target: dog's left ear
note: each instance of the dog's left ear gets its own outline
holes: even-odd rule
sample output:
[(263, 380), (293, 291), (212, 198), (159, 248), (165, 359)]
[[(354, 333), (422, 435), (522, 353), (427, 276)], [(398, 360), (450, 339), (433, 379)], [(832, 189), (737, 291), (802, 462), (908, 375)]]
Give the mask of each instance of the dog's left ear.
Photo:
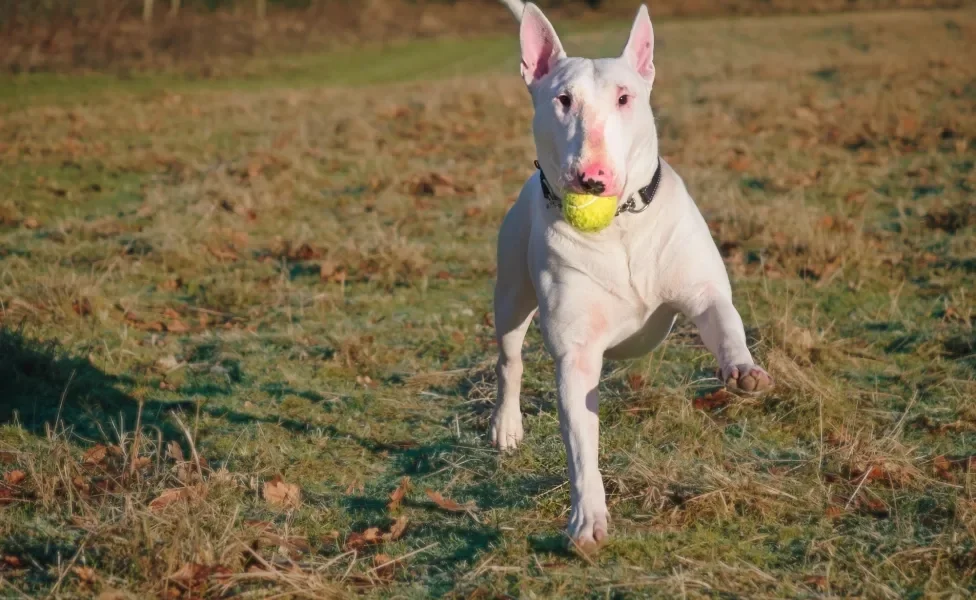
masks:
[(655, 72), (653, 61), (654, 35), (648, 11), (645, 5), (641, 5), (631, 30), (629, 39), (622, 56), (648, 83), (653, 83)]

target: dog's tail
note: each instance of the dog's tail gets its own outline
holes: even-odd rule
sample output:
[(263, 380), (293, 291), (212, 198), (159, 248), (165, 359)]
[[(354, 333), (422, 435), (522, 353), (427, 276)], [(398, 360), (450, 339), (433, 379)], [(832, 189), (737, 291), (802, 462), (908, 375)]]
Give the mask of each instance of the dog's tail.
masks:
[(521, 21), (522, 15), (525, 7), (525, 3), (521, 0), (501, 0), (502, 3), (508, 7), (518, 21)]

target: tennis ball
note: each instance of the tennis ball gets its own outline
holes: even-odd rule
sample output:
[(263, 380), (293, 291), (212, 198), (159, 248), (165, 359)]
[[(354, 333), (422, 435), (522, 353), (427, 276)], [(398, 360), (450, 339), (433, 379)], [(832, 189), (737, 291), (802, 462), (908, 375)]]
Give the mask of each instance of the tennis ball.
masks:
[(599, 232), (607, 227), (615, 215), (618, 200), (616, 196), (597, 196), (585, 194), (567, 193), (563, 200), (563, 214), (566, 221), (579, 231), (589, 233)]

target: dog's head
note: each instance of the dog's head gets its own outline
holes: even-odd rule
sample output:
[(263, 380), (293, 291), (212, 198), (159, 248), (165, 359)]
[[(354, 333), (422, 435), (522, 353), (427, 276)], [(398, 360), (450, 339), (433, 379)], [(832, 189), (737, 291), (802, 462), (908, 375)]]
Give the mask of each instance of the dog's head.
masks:
[(657, 136), (650, 104), (650, 95), (655, 73), (653, 62), (654, 35), (647, 9), (642, 4), (621, 57), (595, 60), (567, 57), (553, 27), (540, 9), (527, 2), (521, 20), (521, 72), (531, 94), (535, 111), (533, 128), (538, 157), (549, 182), (561, 193), (568, 191), (625, 197), (647, 184), (657, 163)]

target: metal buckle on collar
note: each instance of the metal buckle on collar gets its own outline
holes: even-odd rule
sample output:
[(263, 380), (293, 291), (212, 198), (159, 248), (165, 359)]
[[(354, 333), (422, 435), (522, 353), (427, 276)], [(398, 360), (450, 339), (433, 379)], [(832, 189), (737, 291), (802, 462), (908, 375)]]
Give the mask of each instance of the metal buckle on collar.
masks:
[[(657, 167), (650, 183), (646, 186), (638, 190), (637, 194), (639, 195), (642, 201), (642, 206), (638, 208), (634, 197), (632, 196), (617, 208), (615, 216), (628, 212), (634, 214), (638, 214), (646, 210), (652, 201), (660, 184), (662, 176), (661, 162), (659, 156)], [(562, 210), (562, 202), (551, 189), (539, 162), (535, 159), (534, 164), (539, 171), (542, 191), (547, 203), (547, 209), (554, 206)]]

